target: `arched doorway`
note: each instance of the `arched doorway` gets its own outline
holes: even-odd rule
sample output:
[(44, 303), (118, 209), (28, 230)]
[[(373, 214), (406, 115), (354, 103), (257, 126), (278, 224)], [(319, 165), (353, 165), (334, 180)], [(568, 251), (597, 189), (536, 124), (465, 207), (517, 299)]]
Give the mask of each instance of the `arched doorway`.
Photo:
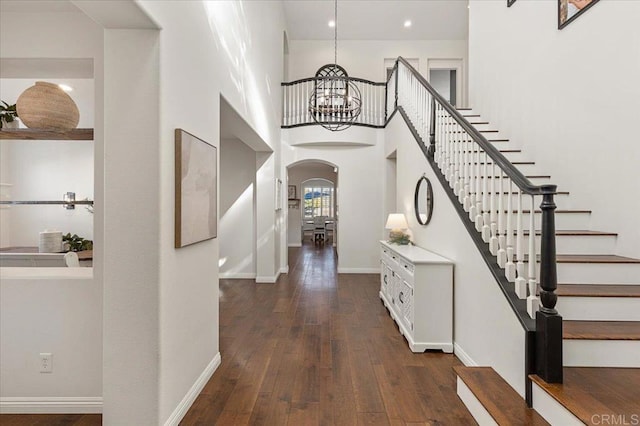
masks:
[(322, 217), (326, 219), (326, 238), (323, 244), (331, 244), (338, 249), (339, 212), (338, 199), (338, 169), (336, 165), (322, 160), (304, 160), (287, 166), (287, 176), (289, 193), (287, 229), (287, 242), (289, 247), (299, 247), (305, 243), (313, 243), (314, 239), (313, 232), (314, 217)]

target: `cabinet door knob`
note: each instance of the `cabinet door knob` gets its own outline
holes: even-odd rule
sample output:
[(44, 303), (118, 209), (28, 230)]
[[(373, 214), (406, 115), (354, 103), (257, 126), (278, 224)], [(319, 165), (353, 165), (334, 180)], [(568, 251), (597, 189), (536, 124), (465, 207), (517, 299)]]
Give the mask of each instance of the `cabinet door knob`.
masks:
[(399, 294), (399, 299), (400, 303), (404, 303), (403, 296), (404, 295), (402, 291)]

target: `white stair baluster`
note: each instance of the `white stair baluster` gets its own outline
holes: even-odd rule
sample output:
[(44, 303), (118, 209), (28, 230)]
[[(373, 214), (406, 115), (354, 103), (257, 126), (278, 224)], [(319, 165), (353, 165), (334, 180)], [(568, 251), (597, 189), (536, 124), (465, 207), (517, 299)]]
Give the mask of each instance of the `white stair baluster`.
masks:
[(484, 152), (484, 191), (483, 195), (482, 218), (482, 237), (484, 242), (489, 243), (490, 239), (490, 209), (489, 178), (490, 180), (488, 161), (489, 163), (489, 158), (486, 152)]
[(505, 273), (506, 277), (509, 282), (515, 282), (516, 275), (515, 264), (513, 263), (514, 249), (514, 230), (512, 221), (513, 215), (512, 197), (513, 185), (512, 181), (509, 178), (509, 185), (508, 187), (509, 195), (507, 199), (506, 234), (506, 258)]
[(477, 168), (475, 164), (476, 154), (476, 144), (474, 140), (470, 138), (469, 141), (469, 147), (470, 151), (469, 160), (470, 175), (469, 198), (469, 209), (468, 211), (470, 220), (475, 220), (476, 210), (476, 199), (477, 189), (476, 182), (479, 178), (479, 174)]
[(528, 285), (529, 295), (527, 299), (527, 311), (532, 318), (535, 318), (535, 314), (539, 307), (539, 299), (537, 295), (537, 282), (536, 278), (537, 268), (537, 261), (535, 239), (536, 234), (535, 230), (534, 209), (535, 211), (534, 196), (531, 194), (531, 211), (529, 225), (529, 250), (528, 263), (529, 261), (528, 270)]
[(453, 189), (454, 195), (459, 195), (460, 189), (460, 148), (460, 144), (459, 140), (460, 134), (460, 128), (457, 122), (456, 123), (452, 116), (452, 121), (454, 124), (452, 128), (453, 142), (453, 159), (454, 163), (451, 178), (451, 182)]
[[(527, 296), (527, 282), (524, 276), (524, 271), (525, 267), (524, 262), (524, 242), (523, 217), (522, 190), (518, 189), (517, 217), (517, 221), (516, 225), (517, 229), (516, 250), (517, 262), (516, 267), (517, 277), (515, 281), (515, 291), (517, 296), (521, 299), (525, 299)], [(529, 214), (533, 217), (533, 211)]]
[(503, 195), (498, 193), (498, 188), (497, 184), (496, 179), (497, 168), (495, 163), (492, 164), (491, 174), (492, 186), (490, 190), (491, 192), (491, 201), (490, 205), (491, 211), (490, 217), (491, 223), (490, 225), (491, 229), (491, 238), (489, 242), (489, 246), (491, 254), (495, 256), (497, 255), (498, 247), (498, 240), (497, 233), (498, 229), (497, 218), (497, 209), (498, 199)]
[(477, 150), (475, 157), (474, 164), (476, 171), (476, 192), (475, 196), (476, 200), (476, 204), (475, 215), (471, 218), (475, 223), (475, 227), (477, 231), (481, 231), (482, 213), (482, 193), (483, 183), (486, 179), (485, 177), (483, 180), (482, 167), (480, 163), (482, 156), (482, 150), (480, 146), (476, 146)]
[[(499, 168), (500, 175), (499, 184), (499, 188), (500, 194), (498, 200), (498, 245), (497, 260), (498, 264), (501, 268), (505, 268), (506, 262), (506, 247), (505, 224), (504, 198), (505, 194), (504, 182), (505, 176), (501, 168)], [(511, 198), (511, 193), (509, 192), (505, 197)]]

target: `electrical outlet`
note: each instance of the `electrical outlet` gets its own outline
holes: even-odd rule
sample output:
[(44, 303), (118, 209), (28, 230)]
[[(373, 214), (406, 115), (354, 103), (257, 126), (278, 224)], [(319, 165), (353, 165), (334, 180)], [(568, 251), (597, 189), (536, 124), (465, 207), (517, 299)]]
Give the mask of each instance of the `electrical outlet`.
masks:
[(40, 373), (52, 373), (52, 353), (40, 353)]

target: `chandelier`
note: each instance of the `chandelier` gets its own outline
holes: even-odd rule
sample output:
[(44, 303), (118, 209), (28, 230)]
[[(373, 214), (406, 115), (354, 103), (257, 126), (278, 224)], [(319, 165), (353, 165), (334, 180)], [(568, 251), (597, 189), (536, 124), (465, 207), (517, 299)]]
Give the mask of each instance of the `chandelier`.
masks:
[(309, 109), (311, 117), (319, 124), (330, 131), (339, 131), (350, 127), (360, 114), (361, 110), (361, 95), (357, 85), (349, 78), (345, 69), (337, 64), (337, 31), (338, 27), (337, 10), (337, 0), (334, 1), (334, 63), (323, 66), (316, 72), (314, 88), (309, 99)]

